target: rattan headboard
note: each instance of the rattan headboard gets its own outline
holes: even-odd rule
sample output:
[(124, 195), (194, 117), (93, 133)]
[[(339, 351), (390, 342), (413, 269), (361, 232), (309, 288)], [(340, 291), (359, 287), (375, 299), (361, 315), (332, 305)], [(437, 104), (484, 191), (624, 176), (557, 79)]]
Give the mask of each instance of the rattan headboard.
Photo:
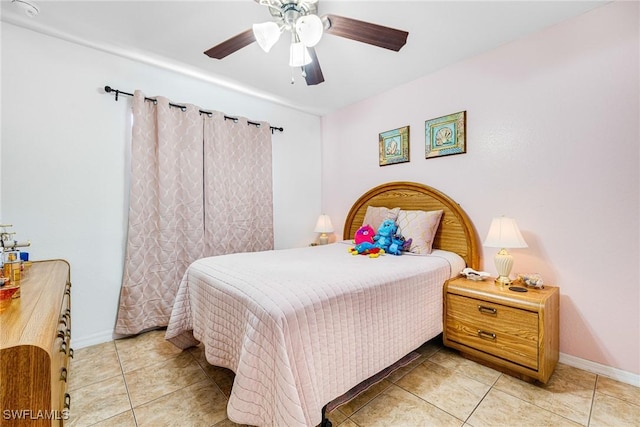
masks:
[(466, 265), (477, 270), (480, 266), (479, 244), (477, 234), (472, 222), (462, 208), (452, 199), (438, 190), (422, 184), (409, 182), (392, 182), (375, 187), (364, 194), (353, 205), (346, 218), (343, 235), (343, 239), (352, 239), (356, 231), (362, 224), (368, 206), (382, 206), (390, 208), (398, 207), (408, 210), (423, 210), (427, 211), (443, 209), (442, 219), (434, 240), (434, 248), (446, 250), (457, 253), (466, 260)]

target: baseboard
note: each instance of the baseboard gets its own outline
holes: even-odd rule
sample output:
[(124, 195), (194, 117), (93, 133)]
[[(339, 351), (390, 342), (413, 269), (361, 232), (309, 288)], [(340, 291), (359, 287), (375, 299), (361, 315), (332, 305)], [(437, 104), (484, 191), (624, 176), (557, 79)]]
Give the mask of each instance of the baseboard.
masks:
[(72, 337), (71, 348), (77, 349), (87, 347), (93, 345), (99, 344), (110, 341), (114, 340), (114, 334), (112, 329), (105, 331), (97, 333), (77, 339)]
[(638, 387), (640, 387), (640, 375), (625, 371), (615, 368), (566, 354), (560, 352), (559, 362), (564, 364), (597, 374), (625, 383)]
[[(118, 334), (112, 330), (108, 330), (101, 332), (97, 333), (87, 336), (78, 338), (72, 338), (71, 347), (77, 349), (82, 348), (127, 337), (132, 335), (124, 335)], [(141, 334), (152, 330), (161, 329), (166, 329), (166, 327), (152, 327), (139, 332)]]

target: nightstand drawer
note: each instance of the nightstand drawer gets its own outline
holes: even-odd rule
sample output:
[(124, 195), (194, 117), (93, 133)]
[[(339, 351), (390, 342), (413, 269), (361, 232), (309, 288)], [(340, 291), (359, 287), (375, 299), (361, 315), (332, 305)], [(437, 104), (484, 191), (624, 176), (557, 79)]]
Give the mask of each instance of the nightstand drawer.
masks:
[(448, 339), (532, 369), (538, 369), (539, 325), (538, 313), (453, 294), (449, 294), (446, 299), (446, 317), (445, 322)]

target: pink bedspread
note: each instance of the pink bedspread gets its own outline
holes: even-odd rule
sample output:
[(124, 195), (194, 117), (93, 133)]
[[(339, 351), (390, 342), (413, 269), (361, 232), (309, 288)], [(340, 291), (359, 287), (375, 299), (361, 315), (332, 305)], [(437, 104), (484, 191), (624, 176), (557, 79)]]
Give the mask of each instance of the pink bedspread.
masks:
[(445, 256), (383, 256), (374, 259), (350, 254), (345, 244), (338, 243), (324, 246), (228, 255), (198, 260), (190, 266), (180, 284), (166, 335), (167, 339), (183, 349), (202, 341), (208, 363), (232, 369), (236, 374), (227, 410), (228, 418), (237, 423), (262, 426), (317, 426), (321, 420), (321, 408), (330, 401), (399, 359), (442, 331), (442, 286), (445, 280), (459, 272), (461, 266), (452, 267)]

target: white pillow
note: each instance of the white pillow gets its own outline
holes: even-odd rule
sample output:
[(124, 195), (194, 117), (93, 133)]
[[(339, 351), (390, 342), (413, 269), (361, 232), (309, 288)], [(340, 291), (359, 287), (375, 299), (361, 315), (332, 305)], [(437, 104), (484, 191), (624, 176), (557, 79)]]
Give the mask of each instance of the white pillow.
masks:
[(411, 210), (400, 210), (396, 221), (398, 226), (398, 232), (407, 240), (412, 239), (411, 245), (408, 252), (419, 254), (431, 254), (433, 247), (433, 241), (444, 210), (429, 211)]
[(398, 207), (391, 209), (384, 207), (378, 207), (368, 206), (365, 215), (362, 225), (367, 225), (371, 226), (376, 233), (383, 220), (390, 219), (396, 221), (400, 208)]

